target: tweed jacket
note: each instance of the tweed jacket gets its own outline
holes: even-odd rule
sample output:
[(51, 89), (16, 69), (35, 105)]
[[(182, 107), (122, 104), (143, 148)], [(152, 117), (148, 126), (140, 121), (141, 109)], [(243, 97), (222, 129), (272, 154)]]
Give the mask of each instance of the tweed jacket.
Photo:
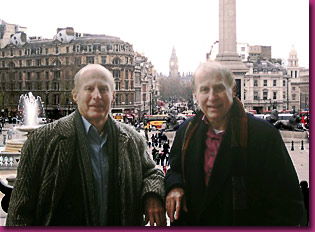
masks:
[[(58, 204), (64, 190), (69, 182), (69, 171), (74, 159), (75, 149), (80, 146), (76, 142), (76, 134), (74, 126), (74, 119), (77, 111), (68, 116), (37, 129), (30, 134), (22, 150), (20, 163), (19, 163), (16, 181), (13, 190), (10, 202), (6, 224), (10, 226), (15, 225), (27, 226), (28, 225), (51, 225), (51, 221), (58, 207)], [(141, 135), (127, 125), (123, 124), (111, 119), (117, 132), (118, 164), (117, 182), (120, 189), (118, 198), (120, 202), (121, 211), (119, 216), (121, 221), (121, 225), (140, 225), (142, 220), (143, 211), (142, 202), (143, 196), (147, 193), (155, 193), (164, 201), (164, 179), (163, 172), (155, 168), (155, 164), (147, 153), (145, 142)], [(87, 221), (87, 225), (97, 225), (94, 219), (98, 217), (93, 209), (92, 202), (85, 202), (81, 205), (88, 205), (87, 209), (90, 220)], [(93, 183), (92, 173), (83, 173), (88, 185)], [(84, 170), (92, 170), (90, 161), (84, 164)], [(93, 189), (88, 188), (86, 193), (89, 197), (93, 195)]]
[[(240, 149), (233, 148), (231, 144), (232, 133), (230, 121), (221, 142), (207, 188), (204, 182), (204, 154), (206, 146), (205, 142), (208, 126), (204, 123), (200, 122), (187, 147), (186, 157), (184, 161), (184, 180), (183, 177), (182, 154), (187, 126), (195, 123), (198, 113), (194, 118), (185, 121), (176, 133), (170, 155), (170, 163), (171, 167), (166, 174), (165, 183), (166, 194), (175, 187), (182, 187), (185, 191), (185, 198), (187, 203), (188, 213), (180, 212), (179, 225), (216, 226), (249, 225), (267, 226), (278, 225), (282, 226), (295, 225), (304, 225), (306, 212), (303, 203), (303, 199), (300, 189), (296, 172), (279, 132), (268, 122), (247, 114), (247, 135), (246, 165), (241, 161), (243, 154)], [(243, 170), (240, 177), (235, 176), (235, 170)], [(241, 203), (239, 208), (234, 208), (237, 201)], [(240, 190), (238, 195), (235, 195), (235, 189)]]

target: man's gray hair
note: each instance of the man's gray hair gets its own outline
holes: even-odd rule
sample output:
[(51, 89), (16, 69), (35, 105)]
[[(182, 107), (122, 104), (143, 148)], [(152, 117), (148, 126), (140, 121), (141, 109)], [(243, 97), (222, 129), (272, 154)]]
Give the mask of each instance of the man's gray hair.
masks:
[(195, 90), (195, 77), (198, 73), (199, 72), (205, 72), (209, 74), (214, 74), (219, 75), (224, 78), (225, 82), (227, 83), (229, 87), (233, 87), (235, 85), (235, 81), (234, 77), (232, 73), (228, 68), (221, 64), (215, 61), (207, 61), (199, 65), (192, 77), (192, 89)]
[(99, 69), (103, 69), (101, 70), (104, 71), (105, 75), (110, 79), (111, 83), (111, 91), (114, 91), (115, 87), (115, 85), (112, 73), (107, 69), (103, 66), (99, 64), (88, 64), (82, 68), (75, 74), (74, 81), (74, 88), (77, 92), (78, 91), (79, 83), (80, 76), (85, 69), (92, 67), (90, 66), (94, 66)]

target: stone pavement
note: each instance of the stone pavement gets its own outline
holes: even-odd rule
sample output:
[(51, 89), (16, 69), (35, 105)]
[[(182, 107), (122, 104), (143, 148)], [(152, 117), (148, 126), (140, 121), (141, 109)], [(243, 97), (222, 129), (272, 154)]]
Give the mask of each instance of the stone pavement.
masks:
[[(299, 181), (306, 180), (309, 184), (309, 143), (307, 138), (299, 132), (285, 132), (281, 131), (286, 146), (293, 163), (297, 172), (298, 177)], [(0, 170), (0, 178), (5, 182), (7, 182), (6, 177), (16, 176), (16, 170)], [(0, 226), (5, 225), (6, 213), (2, 211), (2, 209), (0, 206)], [(176, 132), (166, 132), (167, 137), (170, 141), (170, 146), (172, 143)], [(301, 150), (301, 143), (302, 139), (304, 142), (304, 150)], [(152, 133), (158, 133), (158, 131), (149, 132), (149, 139)], [(0, 148), (1, 150), (2, 139), (0, 134)], [(294, 150), (291, 150), (292, 146), (292, 141), (294, 141)], [(0, 199), (2, 199), (3, 195), (0, 191)], [(142, 130), (140, 132), (144, 137), (144, 131)], [(149, 150), (149, 154), (151, 154), (152, 146)], [(162, 169), (161, 165), (157, 165), (158, 168)], [(159, 152), (163, 148), (158, 148)], [(169, 226), (169, 218), (167, 218), (168, 224)], [(12, 127), (12, 124), (7, 127)]]

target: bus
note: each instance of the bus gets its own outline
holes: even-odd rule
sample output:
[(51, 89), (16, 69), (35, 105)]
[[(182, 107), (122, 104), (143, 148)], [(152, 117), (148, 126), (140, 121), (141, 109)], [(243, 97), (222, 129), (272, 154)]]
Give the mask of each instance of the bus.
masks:
[(151, 128), (155, 127), (157, 129), (162, 129), (164, 123), (166, 126), (166, 120), (167, 122), (168, 115), (165, 114), (161, 115), (144, 115), (144, 123), (143, 121), (144, 128), (149, 128), (151, 124)]

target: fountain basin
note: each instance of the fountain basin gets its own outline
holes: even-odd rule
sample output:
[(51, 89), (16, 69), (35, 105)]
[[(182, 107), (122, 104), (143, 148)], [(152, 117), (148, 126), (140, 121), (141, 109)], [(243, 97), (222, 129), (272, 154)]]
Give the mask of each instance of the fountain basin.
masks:
[(42, 126), (43, 125), (37, 125), (35, 126), (26, 126), (16, 127), (16, 129), (22, 132), (27, 132), (29, 133)]

